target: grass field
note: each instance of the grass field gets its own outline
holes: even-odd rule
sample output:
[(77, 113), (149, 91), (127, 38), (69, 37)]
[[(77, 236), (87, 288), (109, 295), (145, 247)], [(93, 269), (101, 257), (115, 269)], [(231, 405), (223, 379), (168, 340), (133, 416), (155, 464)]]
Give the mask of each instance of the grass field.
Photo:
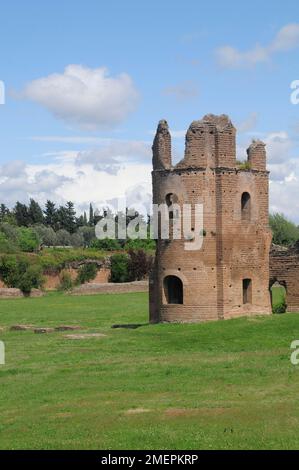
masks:
[[(7, 449), (221, 449), (299, 448), (297, 432), (299, 425), (299, 367), (290, 364), (290, 342), (299, 338), (299, 315), (287, 314), (200, 324), (147, 325), (147, 294), (132, 294), (84, 296), (73, 297), (61, 294), (50, 294), (42, 298), (6, 300), (0, 300), (0, 326), (9, 326), (19, 322), (41, 326), (56, 326), (64, 324), (81, 324), (86, 331), (104, 333), (106, 337), (68, 341), (63, 332), (39, 335), (32, 332), (12, 332), (7, 329), (0, 335), (6, 346), (6, 366), (0, 366), (0, 449)], [(140, 323), (145, 325), (135, 329), (111, 329), (113, 323)]]

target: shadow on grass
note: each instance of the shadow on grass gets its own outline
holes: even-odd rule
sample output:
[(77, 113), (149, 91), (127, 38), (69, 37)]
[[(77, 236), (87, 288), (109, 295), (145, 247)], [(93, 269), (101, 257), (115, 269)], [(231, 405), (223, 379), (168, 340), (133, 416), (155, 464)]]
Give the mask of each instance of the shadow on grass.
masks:
[(136, 329), (140, 327), (147, 326), (150, 324), (148, 323), (144, 323), (142, 324), (115, 324), (110, 327), (113, 328), (119, 328), (132, 329)]

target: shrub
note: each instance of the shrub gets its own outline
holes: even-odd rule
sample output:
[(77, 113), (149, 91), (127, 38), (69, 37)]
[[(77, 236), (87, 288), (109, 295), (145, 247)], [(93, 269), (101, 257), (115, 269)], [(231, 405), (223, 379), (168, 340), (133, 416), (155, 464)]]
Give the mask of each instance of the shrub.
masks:
[(0, 269), (0, 276), (3, 281), (7, 286), (8, 287), (17, 287), (20, 279), (20, 275), (21, 275), (16, 256), (4, 256), (1, 258)]
[(91, 242), (95, 239), (95, 229), (94, 227), (90, 227), (84, 226), (79, 228), (77, 233), (82, 234), (84, 242), (84, 246), (86, 247), (90, 246)]
[(24, 258), (16, 258), (16, 256), (5, 256), (1, 258), (0, 267), (0, 274), (1, 278), (8, 287), (12, 287), (21, 289), (25, 293), (30, 293), (32, 288), (38, 288), (42, 287), (44, 279), (43, 279), (41, 266), (35, 265), (30, 265), (28, 260)]
[(42, 273), (41, 267), (37, 265), (30, 265), (26, 270), (20, 277), (18, 284), (18, 286), (22, 291), (23, 293), (28, 294), (30, 293), (33, 288), (38, 288), (42, 287), (44, 280)]
[(37, 251), (38, 247), (39, 247), (40, 241), (38, 236), (36, 232), (30, 228), (25, 227), (21, 227), (19, 228), (18, 229), (18, 243), (20, 247), (21, 250), (27, 252), (32, 252)]
[(64, 270), (63, 270), (60, 275), (60, 279), (59, 290), (67, 291), (68, 290), (72, 289), (73, 285), (73, 283), (71, 275), (68, 271)]
[(285, 217), (283, 214), (276, 213), (270, 215), (269, 218), (270, 227), (273, 233), (273, 243), (275, 244), (288, 246), (296, 242), (299, 238), (299, 228), (294, 223), (287, 219)]
[(82, 233), (80, 232), (76, 232), (71, 234), (71, 246), (76, 247), (83, 247), (84, 245), (84, 237)]
[(130, 281), (141, 280), (147, 277), (152, 267), (153, 263), (153, 256), (149, 255), (143, 250), (139, 250), (135, 251), (133, 250), (129, 250), (128, 271)]
[(83, 284), (92, 280), (96, 277), (97, 273), (97, 265), (94, 263), (87, 263), (83, 265), (82, 265), (79, 269), (76, 281), (76, 283), (81, 284)]
[(19, 243), (18, 242), (18, 228), (13, 225), (7, 222), (2, 222), (0, 225), (0, 229), (1, 231), (6, 237), (9, 241), (14, 243), (15, 244)]
[(110, 281), (113, 282), (118, 282), (120, 283), (129, 281), (129, 276), (128, 267), (129, 257), (125, 254), (115, 254), (110, 257), (111, 266), (111, 270)]
[(56, 232), (56, 236), (57, 240), (56, 242), (58, 246), (71, 246), (71, 237), (70, 233), (66, 230), (65, 229), (61, 229)]
[(55, 246), (57, 243), (57, 239), (56, 234), (52, 227), (48, 227), (42, 224), (38, 224), (31, 228), (37, 235), (43, 245), (50, 246)]
[(149, 251), (154, 251), (156, 248), (156, 244), (155, 240), (148, 238), (146, 239), (129, 239), (125, 244), (125, 249), (128, 250), (132, 249), (133, 250), (140, 250), (138, 249)]
[(250, 170), (251, 168), (251, 163), (248, 161), (237, 161), (238, 168), (241, 170)]
[(0, 232), (0, 252), (3, 253), (12, 253), (16, 251), (16, 247), (7, 237), (3, 232)]
[(95, 239), (91, 241), (90, 246), (91, 248), (95, 248), (100, 250), (109, 251), (116, 251), (121, 249), (121, 247), (118, 241), (119, 240), (106, 238), (104, 239)]
[(285, 313), (287, 309), (287, 305), (285, 299), (280, 299), (274, 306), (273, 304), (273, 309), (272, 309), (274, 314), (280, 314)]

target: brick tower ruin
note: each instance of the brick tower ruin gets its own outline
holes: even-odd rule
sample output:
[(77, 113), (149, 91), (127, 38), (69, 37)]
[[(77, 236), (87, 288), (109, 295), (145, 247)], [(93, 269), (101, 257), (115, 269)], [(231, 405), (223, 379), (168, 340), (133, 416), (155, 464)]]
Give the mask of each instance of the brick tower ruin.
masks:
[(191, 322), (221, 319), (253, 314), (271, 314), (269, 286), (269, 253), (271, 241), (271, 234), (268, 224), (268, 191), (269, 173), (266, 168), (265, 143), (254, 140), (247, 150), (247, 161), (241, 164), (236, 161), (236, 130), (227, 116), (206, 115), (201, 120), (192, 122), (187, 132), (184, 158), (176, 165), (172, 166), (171, 151), (171, 137), (167, 122), (163, 120), (159, 122), (153, 145), (153, 169), (152, 176), (154, 204), (166, 203), (169, 207), (170, 220), (173, 224), (172, 204), (176, 203), (181, 207), (185, 204), (203, 204), (203, 242), (201, 250), (189, 251), (185, 249), (185, 239), (173, 239), (173, 233), (168, 240), (157, 238), (155, 264), (150, 280), (150, 322), (164, 321)]

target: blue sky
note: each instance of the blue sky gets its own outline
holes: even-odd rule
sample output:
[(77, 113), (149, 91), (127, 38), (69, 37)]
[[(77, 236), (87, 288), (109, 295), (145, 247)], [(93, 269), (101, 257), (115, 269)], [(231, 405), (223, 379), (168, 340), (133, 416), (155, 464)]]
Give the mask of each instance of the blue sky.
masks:
[(192, 120), (199, 119), (206, 113), (228, 114), (238, 129), (238, 158), (245, 158), (245, 148), (255, 136), (267, 142), (271, 175), (271, 211), (282, 211), (299, 223), (298, 181), (299, 177), (299, 106), (290, 103), (290, 83), (299, 78), (298, 62), (299, 46), (299, 6), (297, 1), (241, 2), (156, 1), (142, 2), (133, 0), (108, 2), (92, 0), (39, 2), (31, 0), (24, 1), (1, 1), (1, 18), (0, 41), (1, 59), (0, 78), (6, 86), (6, 104), (0, 106), (0, 201), (12, 205), (16, 199), (24, 200), (33, 197), (43, 202), (49, 197), (60, 203), (72, 198), (80, 211), (92, 200), (95, 205), (123, 194), (131, 195), (132, 203), (150, 193), (150, 176), (151, 164), (150, 145), (158, 120), (166, 117), (172, 130), (175, 158), (179, 158), (183, 150), (183, 135)]

